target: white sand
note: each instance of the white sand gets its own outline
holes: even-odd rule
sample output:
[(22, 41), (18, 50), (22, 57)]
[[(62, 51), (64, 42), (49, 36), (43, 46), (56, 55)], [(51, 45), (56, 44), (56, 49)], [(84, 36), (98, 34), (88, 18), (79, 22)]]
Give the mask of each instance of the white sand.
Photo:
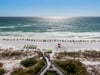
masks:
[(3, 60), (1, 61), (0, 62), (4, 63), (3, 64), (3, 68), (7, 70), (11, 70), (15, 67), (19, 67), (19, 64), (21, 60)]
[(100, 65), (100, 61), (82, 61), (83, 64), (88, 65)]
[[(78, 42), (70, 42), (67, 40), (73, 40), (73, 39), (55, 39), (58, 40), (65, 40), (68, 42), (56, 41), (49, 42), (49, 40), (56, 40), (53, 38), (46, 38), (48, 39), (40, 38), (42, 39), (34, 38), (30, 38), (28, 37), (28, 39), (36, 40), (47, 40), (47, 42), (41, 42), (37, 41), (33, 42), (35, 41), (20, 40), (21, 39), (24, 37), (0, 37), (0, 47), (3, 48), (12, 48), (10, 47), (17, 49), (22, 49), (25, 44), (31, 44), (36, 45), (39, 47), (37, 48), (44, 49), (53, 49), (53, 51), (72, 51), (77, 50), (75, 51), (80, 50), (100, 50), (100, 39), (74, 39), (75, 40), (73, 41), (78, 41)], [(17, 41), (11, 40), (13, 41), (2, 40), (3, 38), (10, 39), (20, 39)], [(57, 48), (58, 43), (60, 43), (62, 48)], [(80, 41), (78, 40), (84, 40), (89, 42), (79, 42)], [(98, 41), (96, 42), (93, 41), (93, 40)], [(23, 39), (27, 39), (27, 38), (25, 38)], [(91, 42), (92, 40), (93, 42)]]
[(20, 66), (20, 61), (22, 60), (0, 60), (1, 63), (3, 63), (3, 67), (6, 71), (5, 75), (10, 75), (10, 74), (13, 70), (15, 68), (19, 68)]

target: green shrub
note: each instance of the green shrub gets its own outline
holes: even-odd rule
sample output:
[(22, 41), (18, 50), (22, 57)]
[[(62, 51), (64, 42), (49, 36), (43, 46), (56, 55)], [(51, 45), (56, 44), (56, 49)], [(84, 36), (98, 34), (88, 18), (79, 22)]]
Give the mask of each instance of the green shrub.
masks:
[(40, 62), (39, 60), (36, 66), (33, 67), (35, 68), (30, 68), (27, 72), (31, 74), (36, 74), (41, 70), (44, 65), (45, 65), (44, 60), (40, 60)]
[(44, 65), (45, 65), (44, 60), (39, 60), (37, 64), (33, 67), (30, 67), (26, 69), (18, 68), (20, 69), (16, 69), (10, 74), (13, 75), (36, 75), (41, 69)]
[(3, 65), (3, 63), (0, 63), (0, 69)]
[(0, 75), (4, 75), (5, 71), (4, 69), (0, 69)]
[(68, 60), (70, 61), (61, 62), (63, 61), (55, 61), (55, 62), (58, 66), (62, 68), (67, 75), (87, 75), (87, 70), (86, 69), (81, 62), (73, 60)]
[(33, 67), (29, 68), (26, 72), (26, 74), (33, 75), (35, 74), (35, 69), (36, 68)]
[(12, 75), (24, 75), (22, 74), (27, 75), (29, 75), (25, 72), (27, 71), (21, 68), (18, 68), (14, 70), (11, 74)]
[(21, 60), (21, 65), (25, 66), (23, 67), (28, 67), (33, 65), (37, 63), (37, 60), (33, 58), (30, 58), (26, 59), (22, 61)]

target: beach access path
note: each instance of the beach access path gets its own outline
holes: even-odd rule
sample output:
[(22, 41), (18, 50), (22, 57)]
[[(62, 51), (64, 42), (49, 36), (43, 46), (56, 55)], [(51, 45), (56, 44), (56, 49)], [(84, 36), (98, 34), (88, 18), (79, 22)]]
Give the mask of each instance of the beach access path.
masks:
[(49, 71), (50, 66), (52, 65), (53, 70), (55, 71), (60, 75), (64, 75), (58, 68), (53, 65), (47, 56), (43, 55), (47, 63), (47, 67), (40, 73), (40, 75), (44, 75), (45, 74), (48, 69)]

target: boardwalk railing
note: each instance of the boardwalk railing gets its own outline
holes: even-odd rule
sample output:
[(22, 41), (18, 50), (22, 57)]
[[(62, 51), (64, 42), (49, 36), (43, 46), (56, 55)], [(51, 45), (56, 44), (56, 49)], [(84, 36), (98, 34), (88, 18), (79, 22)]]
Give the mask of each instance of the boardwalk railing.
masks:
[(44, 70), (47, 66), (46, 62), (45, 65), (36, 75), (40, 75)]
[(47, 66), (47, 63), (45, 57), (43, 55), (44, 62), (45, 60), (45, 66), (35, 75), (40, 75), (44, 70)]

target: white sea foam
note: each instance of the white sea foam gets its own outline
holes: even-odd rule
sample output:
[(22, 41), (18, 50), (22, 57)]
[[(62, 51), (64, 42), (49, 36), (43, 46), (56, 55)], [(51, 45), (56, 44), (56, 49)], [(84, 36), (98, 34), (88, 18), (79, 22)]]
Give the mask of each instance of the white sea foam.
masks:
[(18, 37), (16, 36), (27, 37), (38, 37), (36, 38), (40, 37), (44, 37), (47, 38), (45, 37), (54, 38), (85, 38), (83, 39), (87, 38), (85, 39), (90, 38), (100, 38), (100, 32), (81, 32), (77, 33), (73, 32), (24, 32), (20, 31), (18, 32), (0, 32), (0, 36), (14, 36)]
[(20, 27), (29, 27), (33, 25), (31, 25), (23, 25)]
[(15, 26), (0, 26), (0, 29), (9, 28), (15, 28)]

